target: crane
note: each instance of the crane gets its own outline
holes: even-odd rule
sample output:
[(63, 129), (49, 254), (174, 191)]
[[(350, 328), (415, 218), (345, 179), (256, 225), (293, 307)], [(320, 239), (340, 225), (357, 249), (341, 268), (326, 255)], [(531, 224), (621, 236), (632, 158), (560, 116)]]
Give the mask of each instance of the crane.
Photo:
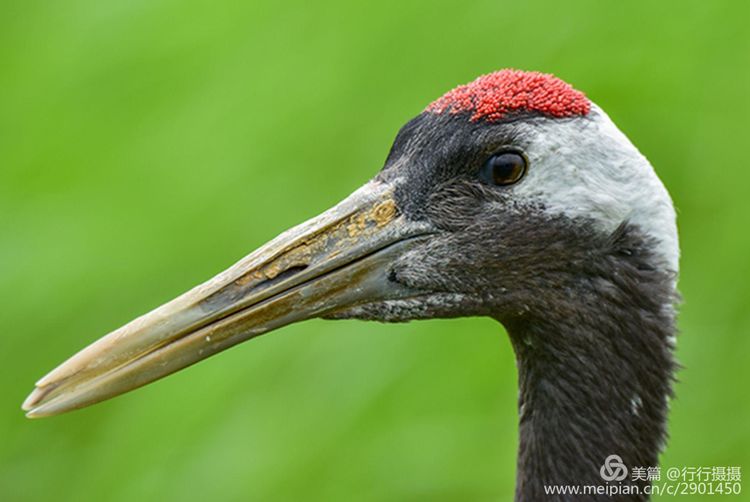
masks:
[[(380, 173), (333, 208), (285, 232), (213, 278), (89, 345), (41, 379), (23, 405), (29, 417), (48, 416), (91, 405), (154, 381), (244, 341), (295, 322), (313, 318), (375, 320), (389, 322), (485, 315), (505, 325), (517, 360), (519, 388), (519, 435), (516, 500), (579, 500), (569, 495), (548, 496), (545, 485), (602, 485), (602, 463), (614, 454), (627, 466), (655, 466), (665, 441), (668, 407), (676, 365), (674, 358), (679, 250), (675, 212), (671, 199), (649, 162), (594, 102), (565, 82), (549, 74), (501, 69), (447, 92), (400, 129)], [(632, 490), (625, 500), (647, 500), (648, 480), (623, 480)]]

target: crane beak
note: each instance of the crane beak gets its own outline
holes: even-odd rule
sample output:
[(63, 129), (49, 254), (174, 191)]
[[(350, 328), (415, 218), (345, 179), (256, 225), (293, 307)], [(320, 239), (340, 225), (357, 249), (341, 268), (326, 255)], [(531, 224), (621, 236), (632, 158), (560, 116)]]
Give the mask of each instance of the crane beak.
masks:
[(332, 314), (362, 303), (407, 297), (415, 292), (388, 280), (388, 271), (391, 264), (429, 231), (424, 225), (407, 221), (399, 212), (390, 185), (372, 181), (326, 212), (282, 234), (215, 277), (145, 315), (112, 332), (80, 351), (40, 380), (22, 406), (28, 417), (49, 416), (84, 407), (132, 390), (170, 374), (246, 340), (294, 322)]

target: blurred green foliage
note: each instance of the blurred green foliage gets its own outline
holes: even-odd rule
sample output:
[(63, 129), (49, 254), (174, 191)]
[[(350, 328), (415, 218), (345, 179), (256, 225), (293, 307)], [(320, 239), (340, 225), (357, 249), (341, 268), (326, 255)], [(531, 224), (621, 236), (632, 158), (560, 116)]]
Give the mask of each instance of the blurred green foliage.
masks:
[(513, 493), (516, 440), (516, 378), (513, 353), (501, 327), (488, 319), (419, 322), (403, 325), (310, 321), (248, 343), (148, 387), (86, 410), (39, 421), (26, 420), (18, 407), (38, 377), (88, 342), (213, 275), (282, 230), (334, 204), (377, 172), (399, 127), (444, 91), (494, 69), (513, 67), (553, 72), (581, 89), (606, 110), (655, 165), (678, 206), (682, 243), (680, 372), (664, 466), (740, 465), (750, 470), (750, 403), (748, 399), (750, 336), (749, 292), (750, 252), (747, 144), (750, 113), (750, 11), (745, 2), (495, 2), (269, 2), (133, 1), (11, 2), (0, 3), (0, 369), (0, 501), (256, 500), (260, 501), (509, 500)]

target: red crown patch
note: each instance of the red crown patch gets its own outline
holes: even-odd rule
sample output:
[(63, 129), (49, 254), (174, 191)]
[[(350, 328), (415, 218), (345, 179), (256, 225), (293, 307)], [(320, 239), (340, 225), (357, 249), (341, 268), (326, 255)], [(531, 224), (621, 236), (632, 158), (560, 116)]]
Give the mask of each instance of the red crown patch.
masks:
[(427, 107), (427, 112), (440, 114), (446, 112), (453, 114), (464, 112), (472, 112), (471, 121), (478, 121), (483, 119), (491, 122), (500, 120), (515, 112), (527, 112), (538, 113), (552, 117), (582, 116), (589, 113), (591, 104), (584, 94), (553, 75), (534, 72), (507, 69), (481, 76), (466, 85), (462, 85), (448, 92)]

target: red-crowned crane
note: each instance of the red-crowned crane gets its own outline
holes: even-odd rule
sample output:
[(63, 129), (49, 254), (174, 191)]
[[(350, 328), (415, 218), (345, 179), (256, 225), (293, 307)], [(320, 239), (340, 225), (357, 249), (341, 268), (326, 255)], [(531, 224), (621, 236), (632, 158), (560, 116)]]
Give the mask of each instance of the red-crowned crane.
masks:
[[(675, 363), (673, 358), (679, 250), (673, 203), (651, 166), (599, 107), (566, 83), (548, 74), (504, 70), (482, 76), (441, 96), (401, 129), (379, 174), (332, 209), (284, 233), (212, 279), (93, 343), (41, 379), (23, 406), (30, 417), (42, 417), (84, 407), (147, 384), (241, 342), (283, 326), (313, 317), (394, 321), (488, 315), (507, 327), (518, 364), (520, 432), (516, 500), (581, 500), (569, 495), (546, 496), (545, 485), (602, 485), (602, 462), (616, 454), (628, 466), (656, 466), (663, 445)], [(645, 500), (647, 481), (626, 479), (630, 500)]]

